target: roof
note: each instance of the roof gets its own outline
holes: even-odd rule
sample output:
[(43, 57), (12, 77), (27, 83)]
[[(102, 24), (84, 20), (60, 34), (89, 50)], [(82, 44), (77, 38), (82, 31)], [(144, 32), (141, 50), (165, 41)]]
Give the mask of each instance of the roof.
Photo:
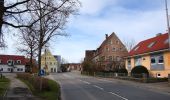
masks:
[(0, 55), (1, 64), (7, 64), (7, 61), (10, 60), (16, 61), (19, 60), (21, 61), (21, 65), (25, 65), (25, 57), (24, 56), (14, 55)]
[(132, 56), (141, 54), (153, 52), (167, 49), (169, 48), (169, 45), (167, 41), (168, 39), (168, 33), (164, 33), (166, 34), (159, 34), (158, 36), (145, 40), (140, 42), (129, 52), (129, 56)]

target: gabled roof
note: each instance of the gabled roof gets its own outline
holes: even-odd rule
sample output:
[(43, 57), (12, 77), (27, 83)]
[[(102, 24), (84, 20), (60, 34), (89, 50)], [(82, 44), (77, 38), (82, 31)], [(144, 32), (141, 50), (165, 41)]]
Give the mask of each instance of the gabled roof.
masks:
[(10, 60), (16, 61), (19, 60), (21, 61), (21, 65), (25, 65), (25, 57), (24, 56), (14, 55), (0, 55), (1, 64), (7, 64), (7, 61)]
[(155, 37), (139, 42), (129, 53), (129, 56), (132, 56), (141, 54), (153, 52), (163, 50), (165, 50), (169, 48), (168, 37), (168, 33), (164, 34), (161, 34)]

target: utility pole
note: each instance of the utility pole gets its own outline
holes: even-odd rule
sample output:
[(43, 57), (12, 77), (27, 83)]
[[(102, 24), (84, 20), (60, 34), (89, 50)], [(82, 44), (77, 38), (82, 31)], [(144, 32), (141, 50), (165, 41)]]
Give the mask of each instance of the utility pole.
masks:
[(169, 51), (170, 49), (170, 31), (169, 20), (168, 9), (168, 5), (167, 7), (168, 3), (167, 0), (165, 0), (166, 13), (167, 21), (168, 34), (169, 38)]

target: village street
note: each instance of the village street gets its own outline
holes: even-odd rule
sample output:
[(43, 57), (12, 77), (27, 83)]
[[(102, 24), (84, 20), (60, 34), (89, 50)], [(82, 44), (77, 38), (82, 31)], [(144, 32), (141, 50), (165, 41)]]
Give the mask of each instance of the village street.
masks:
[(70, 72), (68, 73), (62, 73), (52, 74), (49, 76), (48, 77), (55, 80), (60, 83), (61, 86), (62, 100), (169, 100), (170, 96), (170, 92), (169, 94), (168, 91), (159, 91), (159, 89), (155, 87), (155, 89), (153, 88), (146, 87), (147, 84), (132, 82), (119, 80), (113, 79), (104, 79), (91, 77), (79, 75), (81, 74), (78, 72)]

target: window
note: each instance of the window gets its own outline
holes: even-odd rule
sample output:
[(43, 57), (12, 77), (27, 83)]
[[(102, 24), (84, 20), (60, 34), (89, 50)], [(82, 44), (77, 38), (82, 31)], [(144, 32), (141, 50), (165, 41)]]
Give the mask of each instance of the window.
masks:
[(148, 47), (149, 48), (150, 48), (157, 42), (153, 42), (149, 44)]
[(158, 58), (158, 62), (159, 64), (163, 64), (164, 62), (163, 56), (159, 56)]
[(7, 61), (7, 62), (9, 66), (10, 66), (14, 65), (14, 61), (10, 60)]
[(23, 71), (22, 67), (20, 70), (21, 71)]
[(10, 67), (9, 69), (8, 67), (8, 71), (11, 71)]
[(0, 60), (0, 65), (2, 62), (0, 58)]
[(162, 76), (161, 75), (160, 73), (157, 73), (157, 76), (158, 78)]
[(101, 61), (105, 61), (105, 56), (102, 56), (101, 59)]
[(113, 47), (112, 51), (116, 51), (116, 48)]
[(1, 68), (0, 71), (3, 71), (3, 68)]
[(17, 67), (17, 71), (20, 71), (19, 67), (18, 69)]
[(109, 61), (112, 61), (112, 56), (109, 56)]
[(128, 65), (131, 65), (131, 59), (128, 59)]
[(141, 57), (137, 58), (135, 58), (135, 66), (141, 65)]
[(110, 48), (106, 47), (106, 51), (109, 51), (109, 49)]
[(21, 60), (17, 60), (17, 64), (21, 64)]
[(166, 39), (164, 43), (167, 44), (169, 43), (169, 39)]
[(156, 64), (156, 58), (155, 57), (151, 57), (151, 64), (153, 64), (151, 65)]
[(140, 46), (136, 46), (138, 47), (135, 47), (134, 51), (138, 50)]
[(119, 44), (119, 41), (117, 39), (116, 44)]

